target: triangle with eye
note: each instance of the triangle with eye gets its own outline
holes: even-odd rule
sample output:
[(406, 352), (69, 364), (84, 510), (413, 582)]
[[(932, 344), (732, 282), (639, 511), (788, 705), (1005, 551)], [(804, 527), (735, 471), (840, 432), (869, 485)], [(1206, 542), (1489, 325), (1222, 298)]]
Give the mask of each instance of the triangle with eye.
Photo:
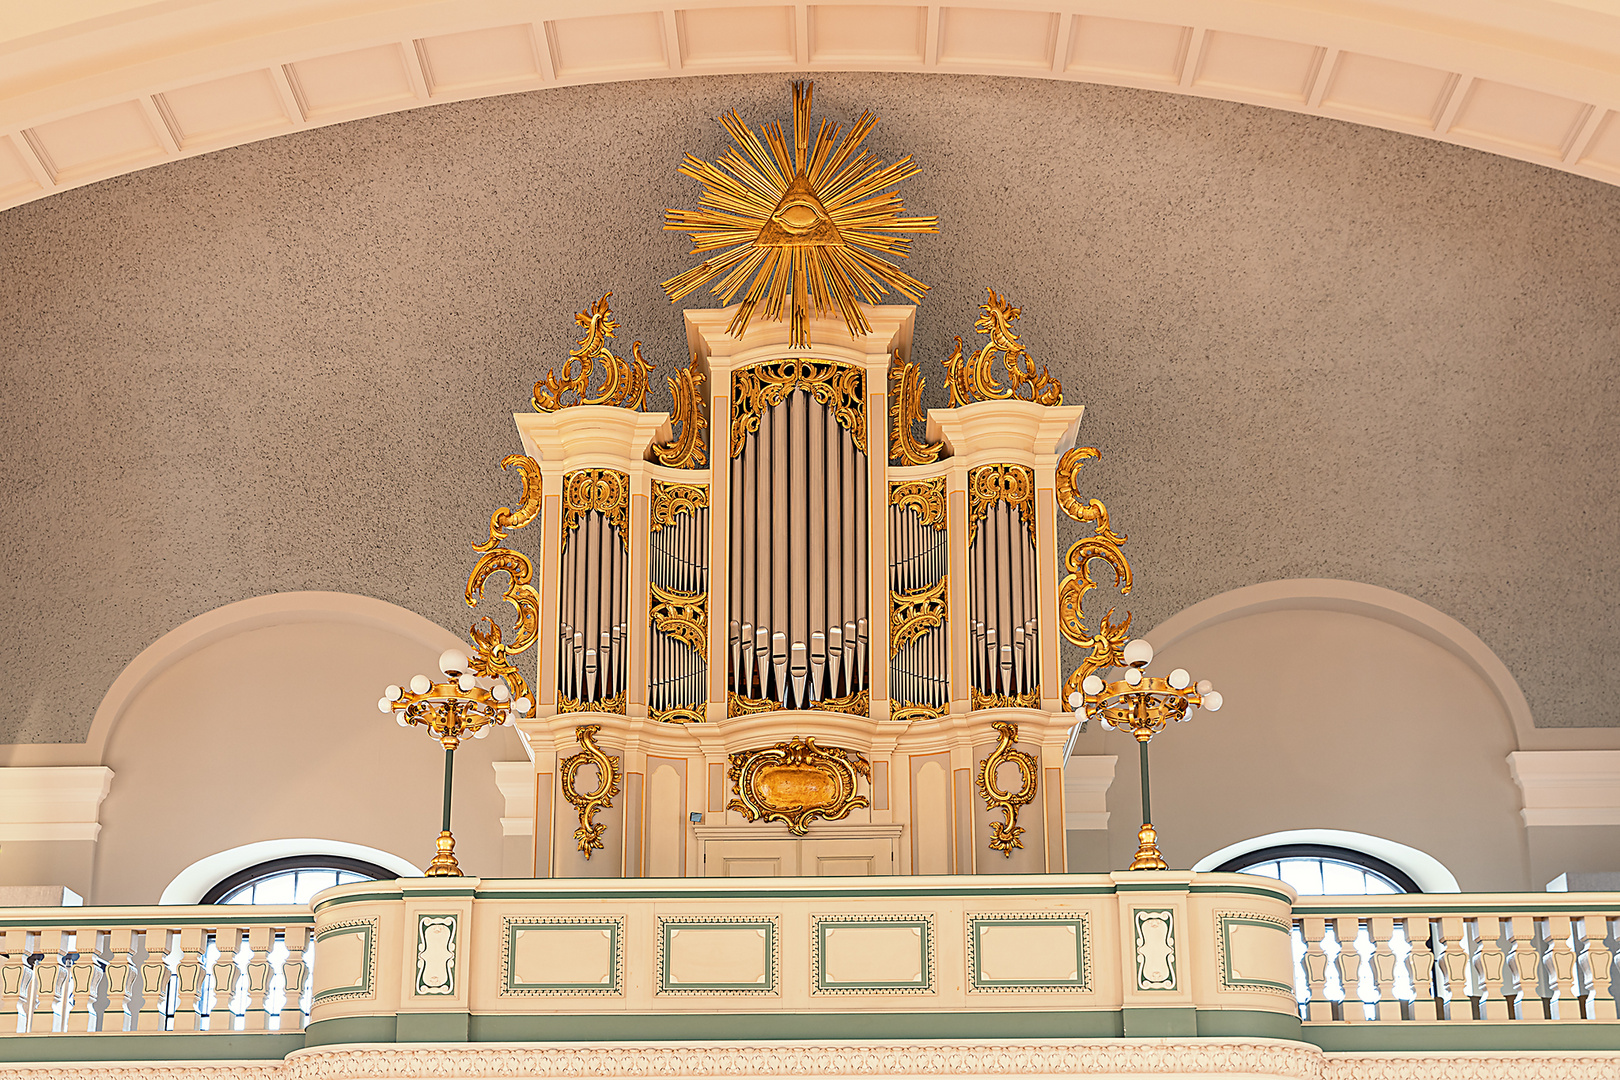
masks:
[(843, 241), (830, 216), (821, 203), (808, 179), (802, 173), (796, 174), (758, 235), (755, 244), (760, 247), (828, 246), (841, 246)]

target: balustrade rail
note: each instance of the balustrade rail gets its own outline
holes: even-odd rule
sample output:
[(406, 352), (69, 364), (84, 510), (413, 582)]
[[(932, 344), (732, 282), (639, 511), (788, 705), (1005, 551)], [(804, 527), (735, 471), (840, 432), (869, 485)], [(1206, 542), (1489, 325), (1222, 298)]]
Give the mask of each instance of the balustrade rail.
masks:
[(300, 1031), (306, 1024), (309, 1007), (313, 914), (305, 907), (212, 906), (102, 909), (6, 910), (0, 913), (0, 1033), (212, 1031)]
[(1303, 1023), (1399, 1024), (1417, 1022), (1543, 1021), (1568, 1022), (1616, 1020), (1620, 975), (1620, 898), (1612, 894), (1561, 894), (1525, 895), (1432, 894), (1355, 897), (1303, 897), (1293, 905), (1296, 1000)]

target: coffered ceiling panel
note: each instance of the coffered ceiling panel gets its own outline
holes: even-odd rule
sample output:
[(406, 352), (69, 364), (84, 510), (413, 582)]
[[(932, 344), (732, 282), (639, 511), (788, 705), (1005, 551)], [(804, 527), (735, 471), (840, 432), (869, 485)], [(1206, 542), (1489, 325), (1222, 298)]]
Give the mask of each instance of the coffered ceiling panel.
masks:
[(1563, 158), (1591, 109), (1590, 105), (1569, 99), (1490, 80), (1475, 79), (1450, 129), (1455, 133), (1557, 159)]
[(838, 66), (868, 64), (879, 67), (920, 65), (924, 63), (929, 8), (915, 6), (843, 5), (818, 5), (808, 8), (809, 61), (814, 65)]
[(1296, 104), (1305, 102), (1320, 66), (1324, 50), (1315, 46), (1227, 32), (1208, 32), (1204, 36), (1192, 85), (1199, 88), (1233, 91), (1237, 94), (1279, 99)]
[(83, 177), (97, 176), (120, 166), (128, 167), (160, 160), (165, 156), (165, 149), (146, 110), (137, 101), (126, 101), (39, 125), (26, 132), (27, 140), (41, 159), (52, 179), (58, 182)]
[(158, 108), (174, 129), (182, 151), (203, 143), (238, 136), (248, 136), (289, 128), (292, 121), (272, 73), (260, 69), (225, 78), (173, 89), (155, 96)]
[(1353, 52), (1343, 52), (1338, 55), (1321, 101), (1324, 111), (1432, 128), (1439, 118), (1460, 77), (1454, 73), (1421, 65), (1400, 62)]
[(796, 59), (794, 7), (682, 9), (675, 12), (682, 65), (694, 67), (732, 67), (793, 65)]
[(305, 116), (315, 119), (327, 116), (351, 114), (368, 106), (384, 106), (413, 99), (417, 96), (404, 49), (397, 43), (303, 60), (288, 65), (287, 70)]
[(547, 28), (557, 78), (586, 80), (592, 77), (638, 72), (668, 72), (670, 55), (666, 52), (664, 15), (660, 12), (563, 19), (548, 23)]
[(939, 63), (950, 66), (998, 65), (1013, 69), (1051, 70), (1060, 16), (1051, 12), (955, 7), (947, 7), (940, 10)]
[(41, 186), (32, 173), (23, 155), (12, 140), (8, 138), (0, 138), (0, 198), (21, 196), (39, 190)]
[(529, 23), (422, 38), (415, 44), (430, 95), (458, 93), (481, 88), (524, 87), (535, 84), (543, 76), (533, 28)]
[(1589, 167), (1606, 171), (1611, 175), (1620, 178), (1620, 113), (1609, 112), (1597, 126), (1594, 135), (1580, 163)]
[(1174, 85), (1179, 81), (1192, 31), (1190, 27), (1088, 15), (1075, 18), (1066, 71), (1077, 74), (1122, 75), (1147, 82)]

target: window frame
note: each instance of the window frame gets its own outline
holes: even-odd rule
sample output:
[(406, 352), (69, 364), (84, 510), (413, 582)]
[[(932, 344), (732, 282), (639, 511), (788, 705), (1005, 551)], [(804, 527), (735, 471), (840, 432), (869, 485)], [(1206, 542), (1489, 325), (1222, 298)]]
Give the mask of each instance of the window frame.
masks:
[(1382, 876), (1407, 894), (1422, 894), (1423, 890), (1409, 873), (1378, 857), (1353, 849), (1331, 845), (1311, 843), (1290, 843), (1256, 849), (1231, 858), (1213, 868), (1212, 872), (1229, 873), (1244, 873), (1246, 867), (1261, 863), (1296, 858), (1328, 859), (1350, 864)]
[(320, 854), (288, 856), (262, 862), (233, 873), (207, 890), (199, 902), (203, 905), (222, 905), (226, 896), (259, 880), (291, 871), (312, 870), (334, 870), (362, 874), (373, 880), (395, 880), (397, 873), (373, 862), (345, 856)]

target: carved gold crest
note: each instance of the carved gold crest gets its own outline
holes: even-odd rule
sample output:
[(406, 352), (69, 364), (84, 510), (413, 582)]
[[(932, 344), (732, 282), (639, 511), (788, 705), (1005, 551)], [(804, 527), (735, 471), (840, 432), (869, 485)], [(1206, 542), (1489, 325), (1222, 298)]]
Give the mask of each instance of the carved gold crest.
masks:
[(730, 778), (735, 796), (727, 808), (741, 812), (749, 821), (784, 821), (794, 835), (805, 835), (812, 818), (819, 817), (831, 821), (846, 817), (854, 808), (870, 806), (868, 798), (857, 793), (857, 775), (871, 779), (870, 763), (857, 753), (836, 747), (820, 748), (812, 738), (797, 737), (771, 747), (731, 754)]

